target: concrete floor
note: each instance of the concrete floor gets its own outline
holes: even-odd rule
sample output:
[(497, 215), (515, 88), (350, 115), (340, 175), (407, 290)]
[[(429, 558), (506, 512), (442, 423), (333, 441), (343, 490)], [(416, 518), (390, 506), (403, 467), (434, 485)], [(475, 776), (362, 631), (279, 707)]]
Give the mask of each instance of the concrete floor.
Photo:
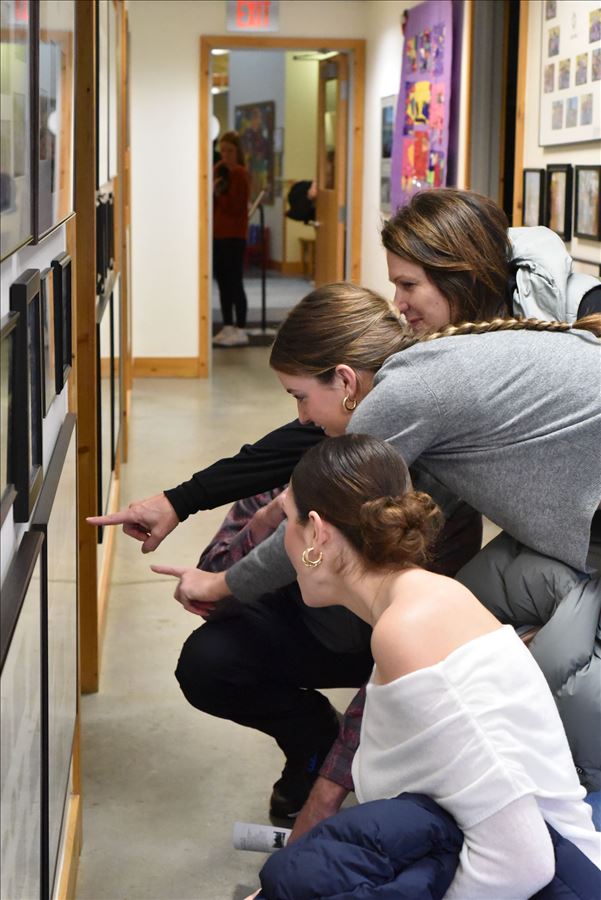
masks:
[[(77, 885), (77, 900), (241, 900), (258, 885), (257, 877), (264, 855), (232, 849), (231, 834), (234, 820), (267, 823), (268, 794), (283, 765), (283, 756), (272, 740), (261, 734), (196, 712), (184, 699), (173, 675), (181, 644), (201, 620), (188, 614), (171, 598), (175, 581), (150, 573), (149, 563), (193, 565), (220, 523), (227, 508), (199, 514), (178, 527), (152, 556), (142, 556), (135, 542), (118, 533), (98, 694), (82, 697), (83, 845)], [(254, 440), (295, 416), (295, 405), (282, 390), (267, 365), (266, 348), (242, 348), (215, 355), (214, 377), (209, 381), (147, 379), (134, 382), (129, 462), (122, 470), (122, 505), (175, 485), (222, 456), (236, 452), (241, 443)], [(353, 691), (328, 691), (338, 709), (345, 709)]]

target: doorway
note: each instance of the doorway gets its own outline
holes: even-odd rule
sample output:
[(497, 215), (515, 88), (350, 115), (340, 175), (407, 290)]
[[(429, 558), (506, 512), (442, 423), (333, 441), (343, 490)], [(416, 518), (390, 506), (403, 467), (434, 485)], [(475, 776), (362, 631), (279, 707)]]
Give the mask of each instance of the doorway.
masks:
[[(279, 88), (277, 78), (271, 78), (271, 91), (263, 91), (267, 96), (254, 96), (239, 89), (224, 112), (221, 87), (229, 81), (222, 58), (228, 53), (232, 62), (230, 75), (260, 56), (267, 68), (274, 69), (279, 65), (296, 66), (296, 72), (313, 70), (315, 82), (316, 135), (319, 149), (314, 144), (307, 164), (285, 169), (283, 121), (281, 117), (270, 122), (274, 131), (271, 194), (263, 208), (264, 217), (270, 228), (271, 246), (267, 248), (268, 284), (276, 303), (276, 319), (310, 289), (315, 276), (322, 281), (344, 278), (358, 281), (360, 269), (364, 74), (365, 41), (360, 40), (324, 40), (319, 47), (317, 39), (219, 35), (201, 37), (200, 127), (199, 282), (199, 368), (204, 377), (210, 373), (213, 293), (211, 275), (212, 225), (211, 214), (212, 172), (214, 159), (211, 129), (212, 117), (217, 113), (221, 134), (227, 121), (228, 130), (243, 122), (247, 111), (248, 125), (258, 105), (263, 118), (270, 116), (272, 110), (266, 97)], [(318, 188), (314, 224), (308, 225), (285, 218), (287, 196), (294, 178), (316, 179)], [(249, 305), (256, 325), (259, 282), (256, 268), (249, 272)], [(260, 262), (254, 254), (260, 216), (255, 213), (251, 220), (247, 263)], [(327, 257), (336, 259), (337, 268), (324, 277), (323, 260)], [(336, 177), (332, 180), (332, 165), (325, 165), (327, 141), (331, 163), (336, 156)], [(273, 305), (268, 302), (270, 318), (274, 313)], [(286, 285), (287, 278), (295, 278), (295, 284)], [(333, 235), (336, 243), (332, 254)]]

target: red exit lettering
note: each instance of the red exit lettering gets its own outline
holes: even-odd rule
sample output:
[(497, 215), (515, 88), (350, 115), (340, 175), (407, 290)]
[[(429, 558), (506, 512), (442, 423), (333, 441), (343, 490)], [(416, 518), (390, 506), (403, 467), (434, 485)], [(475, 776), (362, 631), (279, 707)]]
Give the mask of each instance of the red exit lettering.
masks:
[(256, 30), (269, 28), (269, 17), (271, 0), (237, 0), (236, 17), (236, 26), (241, 29), (251, 29)]

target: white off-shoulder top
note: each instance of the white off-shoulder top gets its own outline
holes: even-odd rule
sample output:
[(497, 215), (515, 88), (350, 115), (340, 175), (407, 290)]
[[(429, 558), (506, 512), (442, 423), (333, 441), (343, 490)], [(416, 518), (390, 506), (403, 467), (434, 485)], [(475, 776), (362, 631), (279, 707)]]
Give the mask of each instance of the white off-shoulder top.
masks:
[(451, 814), (464, 832), (525, 795), (534, 795), (543, 818), (599, 866), (601, 836), (594, 830), (590, 808), (584, 801), (585, 791), (579, 782), (563, 726), (549, 687), (534, 658), (510, 626), (504, 626), (465, 644), (437, 664), (408, 674), (384, 685), (369, 681), (359, 747), (351, 770), (359, 802), (393, 797), (404, 791), (427, 794)]

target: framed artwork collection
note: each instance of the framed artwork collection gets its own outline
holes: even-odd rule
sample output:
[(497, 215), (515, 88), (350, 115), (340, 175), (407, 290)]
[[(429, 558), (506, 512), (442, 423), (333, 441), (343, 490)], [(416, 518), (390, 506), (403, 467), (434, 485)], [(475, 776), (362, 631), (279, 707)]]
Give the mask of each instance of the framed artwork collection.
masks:
[(596, 140), (601, 137), (601, 13), (598, 0), (545, 0), (542, 20), (539, 137), (539, 146), (546, 146)]
[(597, 242), (601, 241), (601, 165), (586, 165), (573, 167), (569, 164), (552, 164), (543, 169), (523, 169), (523, 203), (522, 226), (545, 225), (555, 231), (566, 242), (570, 241), (573, 235), (578, 238)]

